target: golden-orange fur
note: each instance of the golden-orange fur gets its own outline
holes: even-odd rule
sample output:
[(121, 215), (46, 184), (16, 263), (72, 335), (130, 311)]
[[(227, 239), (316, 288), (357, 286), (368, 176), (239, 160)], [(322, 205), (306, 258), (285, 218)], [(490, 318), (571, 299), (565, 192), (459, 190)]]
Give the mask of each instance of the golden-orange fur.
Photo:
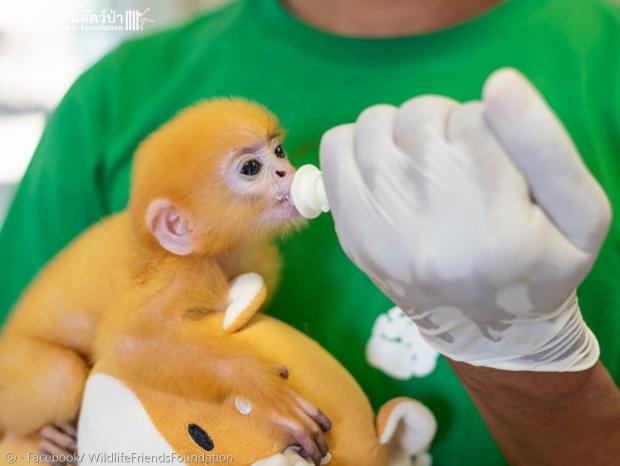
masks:
[[(85, 379), (98, 354), (110, 348), (131, 353), (131, 342), (147, 341), (155, 334), (170, 346), (199, 343), (212, 360), (224, 387), (237, 381), (244, 373), (239, 367), (256, 367), (255, 376), (271, 369), (245, 353), (236, 355), (217, 345), (217, 341), (183, 342), (183, 334), (171, 330), (191, 324), (195, 313), (218, 311), (225, 309), (230, 279), (246, 271), (261, 273), (270, 291), (276, 286), (280, 269), (278, 252), (269, 241), (276, 231), (262, 231), (251, 223), (266, 201), (262, 199), (248, 201), (240, 200), (222, 184), (219, 168), (221, 157), (231, 147), (264, 143), (282, 132), (275, 117), (259, 105), (240, 99), (216, 99), (201, 103), (184, 111), (145, 140), (136, 152), (130, 204), (126, 211), (103, 220), (81, 235), (45, 267), (24, 294), (14, 310), (0, 341), (0, 429), (17, 434), (29, 434), (49, 423), (74, 419), (79, 409)], [(148, 205), (155, 198), (168, 198), (192, 219), (195, 235), (195, 250), (190, 256), (176, 256), (161, 248), (149, 233), (144, 221)], [(148, 364), (140, 365), (128, 357), (128, 365), (137, 376), (152, 368)]]
[[(144, 217), (148, 204), (154, 199), (160, 197), (169, 199), (182, 209), (192, 213), (195, 218), (197, 230), (204, 233), (199, 240), (199, 251), (215, 255), (238, 245), (248, 238), (266, 233), (253, 229), (250, 222), (264, 206), (261, 202), (238, 202), (233, 193), (225, 190), (219, 173), (221, 154), (234, 147), (264, 144), (275, 137), (282, 137), (283, 133), (276, 118), (262, 107), (243, 100), (215, 99), (202, 106), (188, 109), (180, 114), (166, 126), (166, 131), (157, 132), (142, 143), (136, 155), (134, 165), (133, 189), (130, 204), (136, 229), (152, 242), (144, 223)], [(162, 155), (166, 158), (160, 163), (153, 163), (154, 159), (161, 159)], [(210, 137), (204, 137), (207, 131)]]

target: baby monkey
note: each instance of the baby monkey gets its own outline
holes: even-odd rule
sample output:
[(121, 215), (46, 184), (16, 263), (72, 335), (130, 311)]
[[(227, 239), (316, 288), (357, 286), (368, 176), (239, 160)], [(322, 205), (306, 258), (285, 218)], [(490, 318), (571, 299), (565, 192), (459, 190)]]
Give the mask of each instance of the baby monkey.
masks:
[(221, 397), (234, 392), (247, 398), (273, 429), (279, 430), (318, 464), (328, 449), (323, 434), (331, 423), (317, 408), (288, 389), (285, 370), (269, 361), (262, 361), (216, 334), (208, 341), (196, 341), (191, 332), (205, 313), (225, 311), (224, 325), (230, 332), (245, 323), (278, 284), (280, 260), (272, 239), (301, 223), (289, 195), (294, 172), (282, 144), (283, 132), (275, 116), (258, 104), (245, 100), (221, 98), (205, 101), (183, 111), (141, 143), (135, 155), (129, 208), (100, 222), (77, 238), (42, 270), (18, 302), (0, 340), (0, 430), (26, 435), (51, 424), (64, 425), (77, 417), (88, 372), (98, 354), (113, 350), (125, 366), (130, 378), (139, 378), (162, 388), (175, 384), (175, 377), (191, 377), (194, 395)]

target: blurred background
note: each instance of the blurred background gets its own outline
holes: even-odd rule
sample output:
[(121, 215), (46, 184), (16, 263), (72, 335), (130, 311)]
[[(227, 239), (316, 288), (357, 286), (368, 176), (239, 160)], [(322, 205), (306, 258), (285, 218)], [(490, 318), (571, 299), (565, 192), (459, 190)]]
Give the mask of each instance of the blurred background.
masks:
[(59, 0), (52, 2), (48, 0), (22, 0), (18, 1), (4, 1), (0, 7), (0, 227), (3, 222), (14, 188), (21, 178), (39, 139), (47, 117), (79, 74), (109, 50), (126, 38), (138, 34), (148, 34), (186, 20), (198, 12), (217, 7), (230, 0)]

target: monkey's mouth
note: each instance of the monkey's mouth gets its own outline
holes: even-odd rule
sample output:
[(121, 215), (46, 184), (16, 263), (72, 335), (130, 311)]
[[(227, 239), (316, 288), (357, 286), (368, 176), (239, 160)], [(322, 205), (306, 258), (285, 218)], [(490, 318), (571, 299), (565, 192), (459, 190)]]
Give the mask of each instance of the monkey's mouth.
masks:
[(291, 202), (291, 198), (290, 193), (287, 193), (283, 195), (279, 195), (275, 196), (276, 205), (278, 205), (282, 204), (286, 202)]
[(295, 220), (300, 217), (298, 212), (293, 203), (290, 193), (283, 193), (275, 196), (271, 207), (267, 213), (267, 217), (271, 220), (277, 222), (285, 222)]

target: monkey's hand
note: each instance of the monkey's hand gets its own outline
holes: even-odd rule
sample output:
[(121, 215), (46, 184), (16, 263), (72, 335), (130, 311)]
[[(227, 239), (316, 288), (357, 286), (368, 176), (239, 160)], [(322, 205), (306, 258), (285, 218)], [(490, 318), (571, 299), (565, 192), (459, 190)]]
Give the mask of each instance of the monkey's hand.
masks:
[(169, 390), (172, 383), (178, 395), (220, 400), (227, 397), (233, 397), (240, 412), (252, 413), (253, 417), (269, 431), (275, 431), (290, 441), (290, 445), (299, 445), (303, 455), (318, 464), (327, 451), (327, 444), (323, 433), (331, 428), (331, 423), (323, 413), (309, 402), (300, 397), (290, 386), (288, 369), (269, 360), (263, 359), (242, 346), (233, 348), (230, 335), (212, 336), (206, 340), (204, 331), (191, 320), (176, 326), (153, 329), (142, 329), (138, 335), (125, 335), (117, 341), (114, 350), (119, 377), (156, 389)]
[(71, 422), (65, 422), (58, 424), (50, 424), (44, 427), (40, 432), (41, 438), (39, 452), (52, 466), (69, 465), (73, 465), (77, 464), (77, 432), (75, 424)]
[(229, 332), (235, 332), (245, 326), (258, 310), (265, 300), (267, 295), (267, 290), (262, 276), (256, 273), (245, 273), (236, 277), (231, 283), (229, 291), (229, 303), (225, 313), (223, 324), (225, 330)]
[(275, 366), (273, 374), (269, 373), (257, 378), (250, 384), (245, 386), (244, 395), (236, 398), (237, 409), (251, 410), (254, 415), (260, 417), (273, 427), (274, 425), (283, 430), (290, 439), (291, 444), (300, 448), (299, 453), (303, 458), (312, 460), (317, 466), (328, 453), (328, 446), (324, 435), (331, 427), (331, 421), (316, 407), (310, 402), (299, 396), (287, 383), (288, 370), (282, 366)]

